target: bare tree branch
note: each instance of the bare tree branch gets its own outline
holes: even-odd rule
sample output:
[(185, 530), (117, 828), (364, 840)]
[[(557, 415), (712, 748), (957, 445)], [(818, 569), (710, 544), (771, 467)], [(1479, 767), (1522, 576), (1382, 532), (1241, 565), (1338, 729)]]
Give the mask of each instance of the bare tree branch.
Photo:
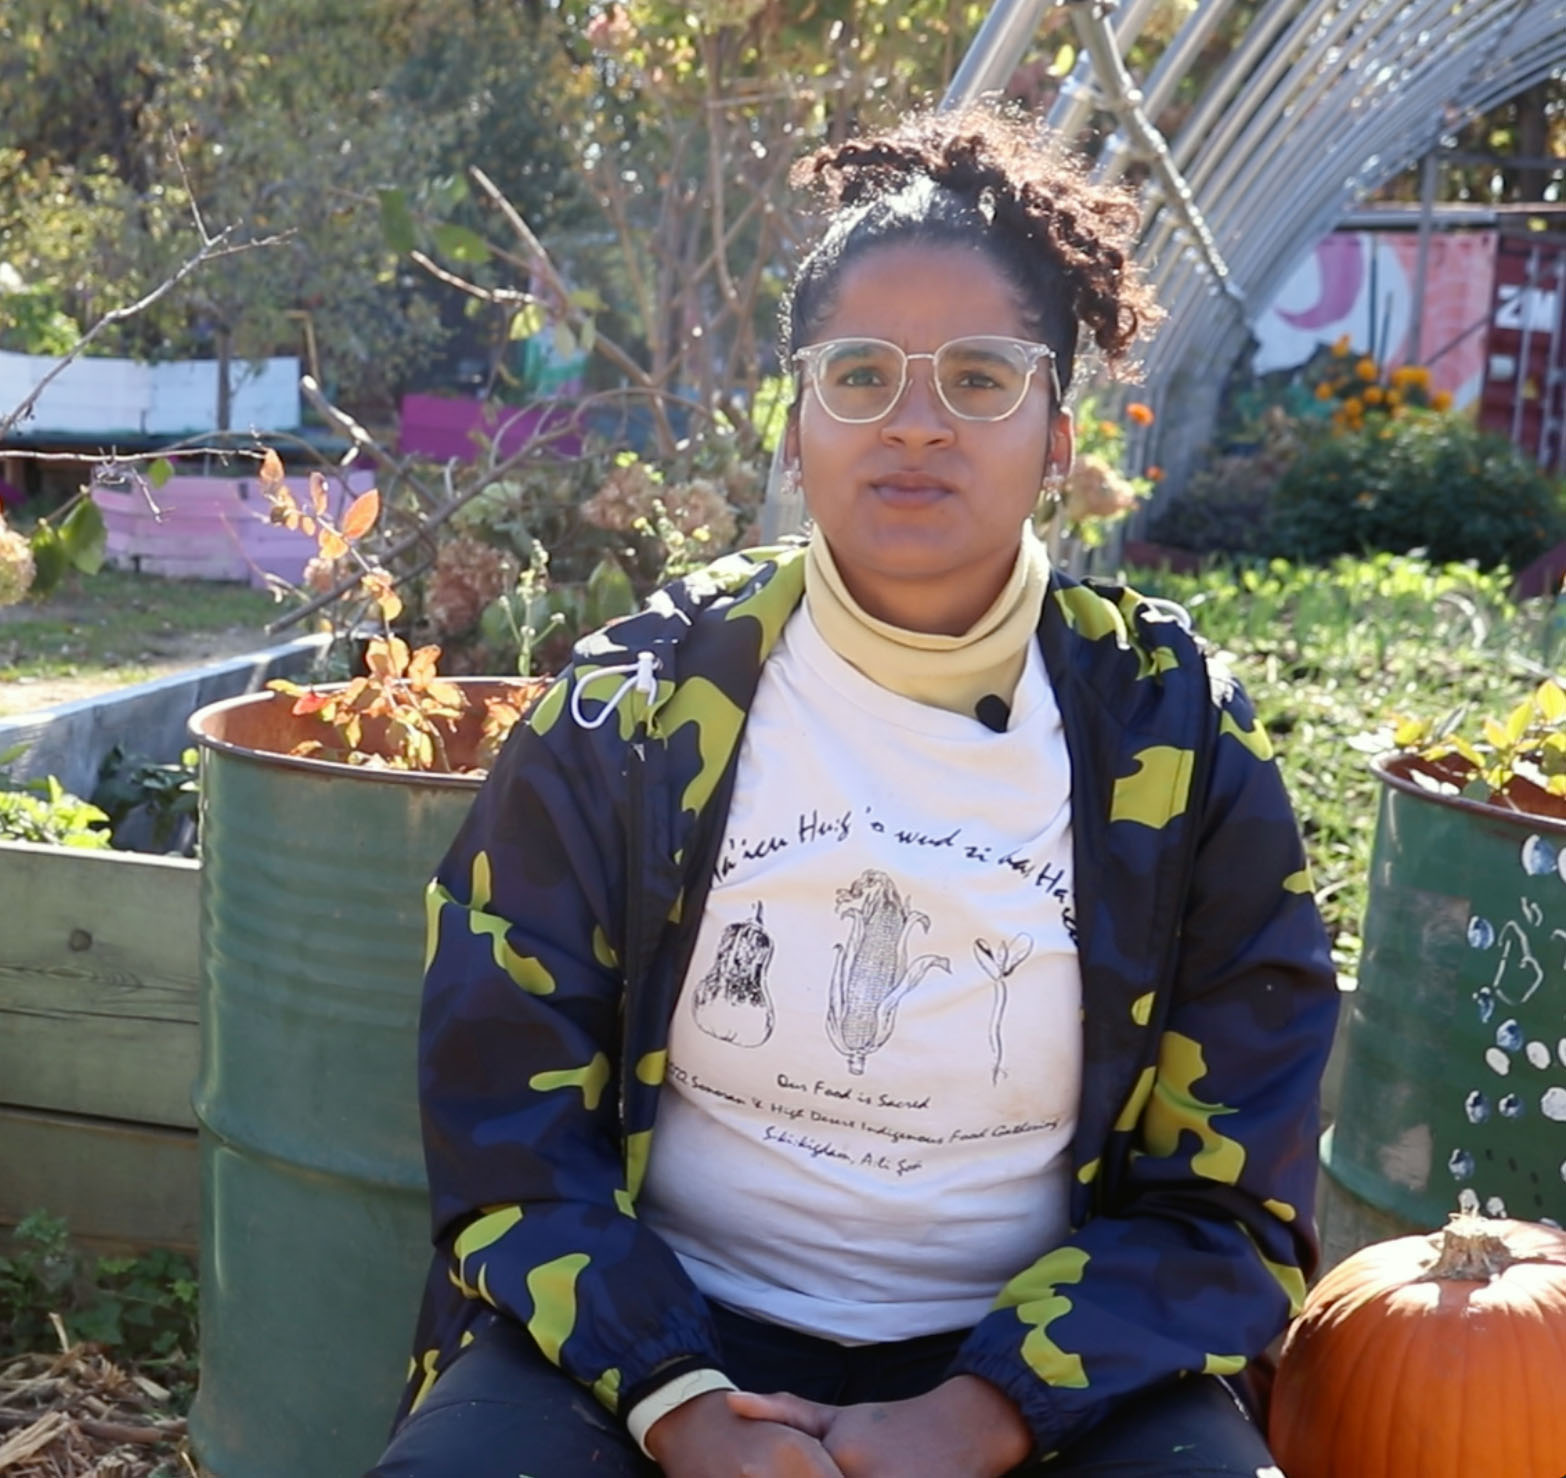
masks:
[(209, 261), (274, 244), (287, 239), (292, 232), (260, 240), (230, 245), (229, 240), (236, 228), (232, 224), (217, 236), (205, 239), (199, 250), (158, 286), (138, 300), (109, 311), (86, 331), (71, 349), (48, 372), (13, 411), (0, 418), (0, 442), (4, 441), (14, 428), (31, 417), (44, 390), (78, 359), (105, 330), (147, 311), (192, 273)]

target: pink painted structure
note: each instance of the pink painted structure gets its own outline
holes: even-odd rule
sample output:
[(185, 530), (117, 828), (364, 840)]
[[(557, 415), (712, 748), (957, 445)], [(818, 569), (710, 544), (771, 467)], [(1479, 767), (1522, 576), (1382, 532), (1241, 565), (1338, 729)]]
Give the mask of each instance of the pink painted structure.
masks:
[[(1383, 369), (1392, 369), (1407, 361), (1411, 344), (1419, 243), (1414, 232), (1341, 231), (1324, 238), (1289, 278), (1254, 327), (1258, 345), (1253, 368), (1260, 374), (1304, 364), (1320, 347), (1346, 336), (1355, 354), (1368, 352), (1373, 340)], [(1438, 232), (1431, 239), (1421, 329), (1421, 359), (1431, 368), (1432, 388), (1449, 392), (1459, 408), (1477, 401), (1486, 377), (1486, 336), (1465, 331), (1486, 320), (1496, 277), (1497, 232)]]
[[(479, 453), (479, 438), (495, 441), (500, 457), (510, 456), (552, 418), (567, 417), (571, 414), (570, 406), (547, 402), (520, 408), (463, 397), (409, 394), (401, 402), (398, 449), (402, 454), (423, 456), (438, 461), (475, 461)], [(569, 457), (580, 453), (580, 439), (574, 435), (557, 438), (550, 447), (558, 456)]]
[[(174, 476), (160, 489), (144, 491), (133, 484), (95, 485), (91, 492), (107, 526), (107, 562), (163, 576), (244, 582), (265, 589), (268, 574), (297, 585), (317, 546), (313, 538), (270, 522), (268, 502), (256, 477)], [(374, 475), (366, 470), (354, 470), (328, 479), (331, 513), (340, 516), (350, 497), (374, 485)], [(296, 497), (308, 504), (308, 477), (291, 475), (285, 481)]]

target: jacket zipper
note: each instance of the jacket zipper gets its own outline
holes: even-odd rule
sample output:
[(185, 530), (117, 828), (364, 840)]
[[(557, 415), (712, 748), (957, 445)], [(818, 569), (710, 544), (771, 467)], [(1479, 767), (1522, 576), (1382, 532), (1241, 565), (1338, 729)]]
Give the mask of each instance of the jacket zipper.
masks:
[(628, 813), (626, 825), (626, 887), (622, 1043), (622, 1059), (620, 1067), (620, 1122), (625, 1125), (635, 1065), (636, 999), (645, 974), (643, 942), (645, 910), (645, 844), (644, 827), (646, 754), (643, 740), (635, 739), (628, 748)]

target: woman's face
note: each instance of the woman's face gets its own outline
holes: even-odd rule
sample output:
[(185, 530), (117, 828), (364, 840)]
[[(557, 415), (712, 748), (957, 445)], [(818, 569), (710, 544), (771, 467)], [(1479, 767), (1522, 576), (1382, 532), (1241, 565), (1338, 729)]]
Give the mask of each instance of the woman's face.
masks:
[[(912, 629), (961, 633), (983, 614), (1003, 587), (1016, 561), (1022, 526), (1031, 514), (1048, 470), (1066, 471), (1071, 455), (1071, 420), (1052, 405), (1048, 361), (1040, 361), (1022, 405), (1004, 421), (970, 421), (951, 414), (935, 390), (930, 359), (910, 361), (907, 387), (894, 408), (878, 422), (848, 424), (829, 416), (807, 381), (789, 435), (809, 508), (851, 593), (871, 615)], [(1030, 341), (1014, 287), (981, 249), (900, 244), (875, 249), (851, 263), (839, 280), (832, 312), (811, 334), (811, 342), (862, 336), (890, 341), (909, 353), (930, 353), (954, 338), (997, 334)]]

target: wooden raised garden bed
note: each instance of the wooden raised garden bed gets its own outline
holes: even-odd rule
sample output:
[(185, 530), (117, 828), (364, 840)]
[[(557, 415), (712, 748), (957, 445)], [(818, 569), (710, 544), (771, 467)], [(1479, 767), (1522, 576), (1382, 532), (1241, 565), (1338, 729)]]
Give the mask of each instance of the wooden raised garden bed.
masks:
[(66, 1218), (76, 1237), (195, 1250), (199, 1218), (196, 1135), (188, 1098), (198, 1062), (199, 870), (194, 861), (0, 842), (0, 1223), (13, 1223), (39, 1206)]
[[(78, 1239), (195, 1250), (200, 1219), (195, 1124), (189, 1102), (199, 1059), (199, 866), (183, 858), (0, 842), (0, 1226), (11, 1225), (36, 1208), (64, 1217)], [(103, 758), (115, 744), (158, 762), (172, 762), (191, 741), (186, 726), (191, 713), (207, 702), (259, 688), (273, 675), (306, 670), (324, 639), (313, 637), (82, 701), (0, 720), (0, 751), (25, 744), (16, 779), (53, 774), (76, 794), (90, 794)]]

